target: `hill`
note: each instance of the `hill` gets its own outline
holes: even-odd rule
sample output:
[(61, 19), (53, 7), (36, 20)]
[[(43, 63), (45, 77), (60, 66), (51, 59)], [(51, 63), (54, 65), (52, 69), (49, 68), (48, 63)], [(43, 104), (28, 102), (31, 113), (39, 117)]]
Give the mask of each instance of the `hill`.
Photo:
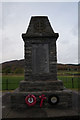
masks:
[(5, 74), (10, 73), (14, 73), (15, 74), (20, 73), (24, 73), (24, 60), (13, 60), (15, 61), (10, 61), (2, 63), (2, 73), (7, 73)]
[[(16, 60), (5, 62), (1, 64), (0, 63), (0, 67), (2, 64), (2, 73), (7, 73), (5, 74), (9, 73), (20, 74), (22, 73), (23, 75), (24, 71), (24, 59), (20, 59), (22, 60)], [(79, 65), (71, 64), (62, 64), (58, 63), (57, 66), (58, 70), (65, 70), (74, 71), (72, 70), (77, 71), (78, 71), (79, 68), (80, 70), (80, 63)]]

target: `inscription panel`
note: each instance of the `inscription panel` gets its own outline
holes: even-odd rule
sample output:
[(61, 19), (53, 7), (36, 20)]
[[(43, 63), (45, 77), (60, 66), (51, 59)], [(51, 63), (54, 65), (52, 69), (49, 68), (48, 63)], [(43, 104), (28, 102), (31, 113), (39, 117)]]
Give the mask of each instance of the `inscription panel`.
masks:
[(48, 44), (32, 44), (32, 73), (34, 74), (38, 73), (36, 74), (45, 73), (49, 73), (49, 51)]

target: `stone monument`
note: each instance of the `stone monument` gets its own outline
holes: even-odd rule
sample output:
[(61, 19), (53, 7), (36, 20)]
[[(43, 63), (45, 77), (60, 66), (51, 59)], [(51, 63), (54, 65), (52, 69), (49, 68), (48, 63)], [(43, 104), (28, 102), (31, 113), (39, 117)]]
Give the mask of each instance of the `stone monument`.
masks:
[(14, 108), (24, 108), (28, 109), (28, 107), (55, 107), (53, 106), (57, 107), (61, 106), (62, 107), (71, 107), (72, 105), (72, 92), (64, 89), (63, 83), (62, 81), (57, 79), (57, 61), (56, 42), (57, 38), (58, 40), (59, 34), (54, 32), (51, 26), (47, 16), (33, 16), (35, 17), (31, 17), (30, 23), (29, 25), (26, 33), (22, 34), (22, 36), (24, 43), (24, 48), (25, 56), (24, 54), (25, 60), (25, 78), (22, 82), (21, 80), (18, 90), (15, 91), (11, 96), (11, 106)]

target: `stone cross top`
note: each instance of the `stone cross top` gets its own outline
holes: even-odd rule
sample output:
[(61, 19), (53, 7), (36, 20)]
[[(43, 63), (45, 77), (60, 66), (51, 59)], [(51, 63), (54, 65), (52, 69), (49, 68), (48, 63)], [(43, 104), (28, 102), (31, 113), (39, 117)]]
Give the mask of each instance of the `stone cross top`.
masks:
[(30, 23), (29, 25), (26, 33), (22, 34), (22, 37), (24, 41), (25, 51), (25, 80), (53, 80), (57, 80), (57, 71), (56, 64), (57, 60), (56, 49), (56, 41), (59, 35), (57, 34), (59, 33), (55, 33), (52, 28), (49, 22), (48, 17), (44, 16), (37, 16), (35, 17), (31, 17)]

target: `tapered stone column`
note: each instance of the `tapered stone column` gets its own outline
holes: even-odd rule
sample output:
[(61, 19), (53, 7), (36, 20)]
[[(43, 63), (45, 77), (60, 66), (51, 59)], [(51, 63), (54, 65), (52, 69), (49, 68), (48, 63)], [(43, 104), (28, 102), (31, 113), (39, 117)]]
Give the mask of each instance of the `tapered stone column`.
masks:
[(38, 16), (36, 17), (32, 17), (29, 25), (28, 28), (27, 32), (24, 34), (22, 34), (22, 37), (24, 41), (25, 53), (25, 79), (26, 81), (35, 80), (53, 80), (51, 81), (57, 80), (57, 68), (56, 66), (57, 62), (56, 45), (56, 41), (59, 35), (59, 34), (54, 32), (49, 22), (48, 17), (43, 17), (45, 16), (40, 17)]
[[(57, 56), (56, 45), (56, 41), (59, 36), (59, 34), (54, 32), (49, 22), (48, 17), (42, 16), (35, 16), (37, 17), (32, 17), (30, 22), (26, 33), (21, 35), (24, 41), (25, 53), (25, 81), (22, 81), (20, 85), (20, 90), (23, 91), (34, 91), (34, 87), (36, 91), (46, 91), (50, 90), (63, 89), (63, 86), (62, 81), (58, 81), (57, 78)], [(29, 87), (27, 86), (30, 85)]]

